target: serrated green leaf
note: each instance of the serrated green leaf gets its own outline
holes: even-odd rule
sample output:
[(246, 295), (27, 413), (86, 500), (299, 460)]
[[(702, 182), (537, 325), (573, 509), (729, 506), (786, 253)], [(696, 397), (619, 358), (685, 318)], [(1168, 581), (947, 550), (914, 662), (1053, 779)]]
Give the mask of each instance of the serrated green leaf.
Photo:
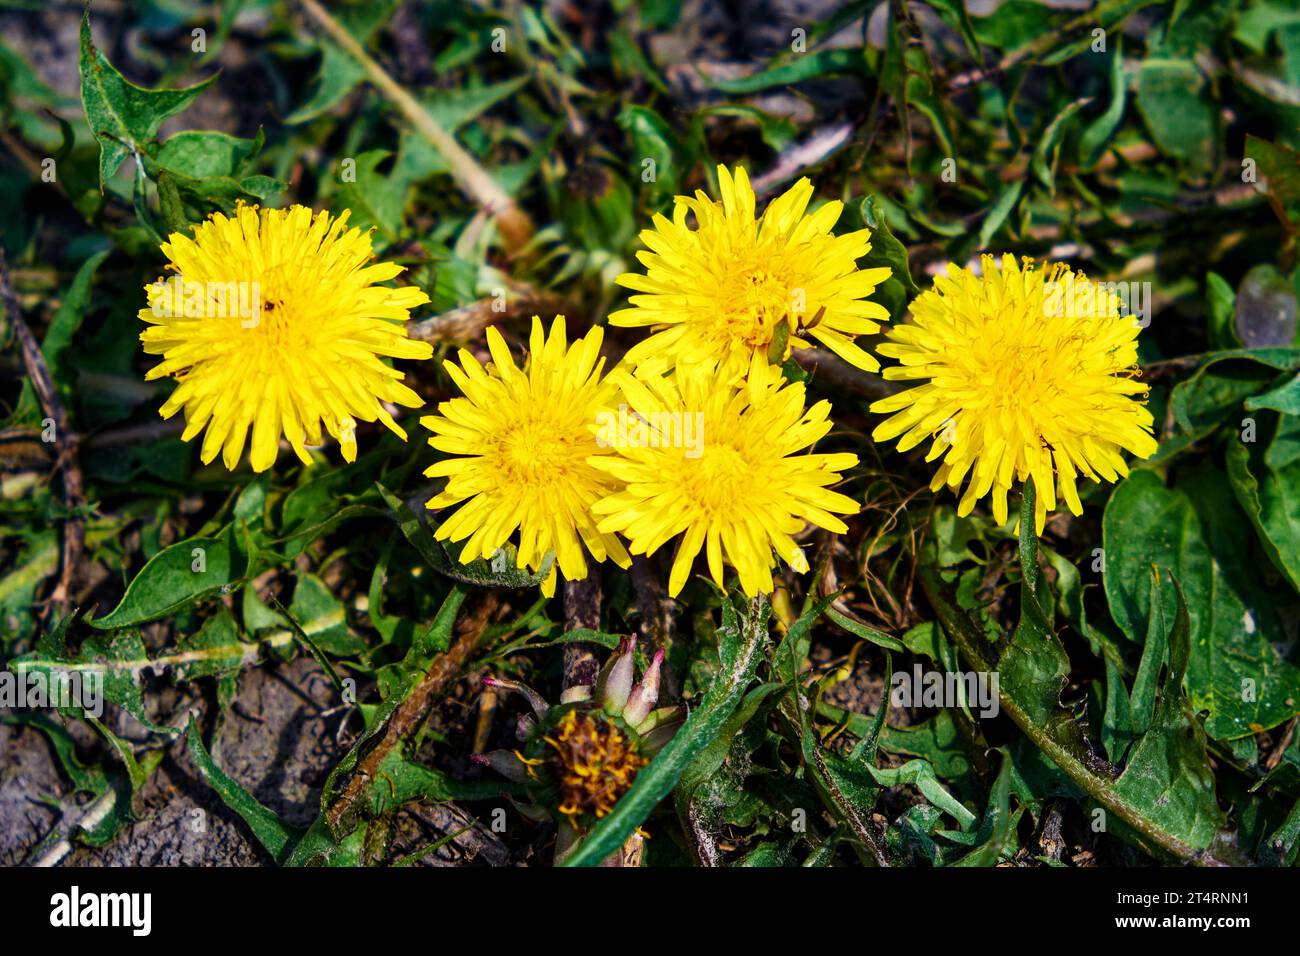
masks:
[(276, 814), (262, 804), (216, 764), (203, 744), (197, 724), (192, 717), (188, 726), (188, 747), (190, 756), (206, 783), (211, 786), (225, 804), (245, 821), (259, 842), (277, 863), (283, 863), (299, 834), (282, 822)]
[(1015, 817), (1010, 811), (1011, 784), (1013, 763), (1009, 754), (1003, 749), (1000, 770), (990, 793), (985, 815), (976, 834), (977, 848), (951, 864), (960, 867), (990, 867), (998, 864), (1014, 835), (1012, 829)]
[(679, 147), (676, 136), (665, 119), (651, 108), (628, 104), (619, 114), (618, 123), (631, 140), (633, 167), (629, 172), (645, 183), (646, 160), (653, 160), (653, 178), (641, 188), (646, 191), (650, 203), (654, 205), (680, 192), (680, 183), (683, 170), (677, 161)]
[(101, 191), (129, 155), (147, 153), (162, 122), (186, 108), (216, 79), (215, 75), (191, 87), (175, 90), (141, 88), (127, 81), (92, 43), (88, 6), (81, 21), (80, 49), (81, 98), (87, 121), (100, 147), (99, 173)]
[(496, 551), (490, 559), (479, 559), (466, 563), (460, 561), (461, 544), (438, 541), (422, 519), (409, 509), (403, 502), (382, 486), (376, 486), (407, 539), (431, 567), (454, 580), (478, 586), (521, 588), (540, 584), (550, 572), (555, 557), (550, 552), (545, 556), (540, 569), (535, 573), (517, 565), (517, 549), (509, 541)]
[[(379, 673), (380, 689), (386, 689), (383, 700), (368, 716), (366, 727), (347, 754), (332, 770), (321, 790), (321, 818), (337, 795), (337, 782), (353, 770), (370, 741), (383, 732), (392, 715), (416, 686), (436, 656), (449, 646), (457, 616), (469, 590), (459, 584), (454, 584), (425, 635), (413, 643), (404, 660)], [(340, 837), (354, 825), (357, 808), (349, 816), (340, 820)]]
[(1190, 60), (1149, 57), (1142, 64), (1137, 75), (1136, 96), (1137, 105), (1156, 143), (1162, 151), (1196, 170), (1212, 168), (1216, 161), (1220, 138), (1217, 109), (1205, 92), (1206, 80), (1197, 65)]
[(302, 629), (320, 649), (337, 656), (350, 656), (366, 650), (366, 642), (350, 630), (344, 605), (317, 576), (300, 572), (289, 610)]
[(1251, 521), (1270, 560), (1296, 591), (1300, 593), (1300, 459), (1285, 460), (1281, 451), (1285, 446), (1300, 444), (1300, 419), (1288, 414), (1279, 417), (1274, 434), (1266, 449), (1258, 442), (1229, 441), (1225, 453), (1228, 475), (1238, 502)]
[(1056, 190), (1055, 173), (1059, 151), (1060, 140), (1077, 114), (1092, 101), (1089, 96), (1071, 101), (1051, 121), (1038, 139), (1030, 166), (1041, 183), (1054, 195)]
[(1222, 425), (1239, 430), (1245, 423), (1240, 413), (1244, 401), (1267, 390), (1278, 378), (1280, 373), (1300, 368), (1300, 349), (1268, 348), (1264, 349), (1237, 349), (1214, 353), (1208, 356), (1191, 376), (1177, 385), (1171, 393), (1170, 408), (1181, 432), (1162, 443), (1156, 456), (1157, 460), (1169, 457), (1205, 437)]
[(933, 806), (950, 814), (964, 830), (975, 821), (975, 816), (943, 787), (935, 774), (933, 766), (927, 760), (915, 759), (896, 767), (886, 768), (867, 767), (868, 771), (881, 787), (893, 787), (905, 784), (915, 786)]
[[(67, 729), (43, 713), (21, 712), (5, 715), (0, 722), (33, 726), (46, 736), (60, 766), (71, 782), (73, 794), (85, 795), (84, 811), (71, 835), (79, 842), (90, 847), (105, 847), (132, 818), (132, 784), (125, 771), (114, 764), (83, 764), (77, 754), (78, 744)], [(49, 843), (60, 839), (61, 830), (57, 828), (29, 854), (28, 863), (34, 861)]]
[[(1174, 832), (1165, 818), (1158, 819), (1144, 803), (1134, 799), (1134, 793), (1117, 792), (1112, 767), (1092, 751), (1074, 717), (1060, 705), (1041, 723), (1029, 715), (1060, 688), (1054, 676), (1041, 670), (1045, 679), (1038, 686), (1018, 687), (1006, 680), (999, 683), (1001, 710), (1051, 762), (1116, 820), (1115, 830), (1149, 852), (1188, 863), (1213, 865), (1219, 863), (1202, 848), (1186, 842), (1187, 833), (1200, 836), (1201, 830), (1195, 826)], [(980, 670), (1001, 670), (1003, 649), (997, 642), (990, 644), (984, 626), (956, 602), (956, 589), (935, 565), (932, 547), (918, 568), (919, 579), (944, 628), (968, 664)], [(1029, 546), (1033, 525), (1033, 481), (1027, 482), (1020, 515), (1021, 527), (1031, 529), (1022, 539), (1022, 618), (1017, 630), (1028, 640), (1042, 629), (1033, 607), (1039, 600), (1025, 600), (1035, 592), (1039, 575), (1025, 570), (1034, 556)], [(1151, 794), (1143, 787), (1139, 795), (1144, 799)]]
[[(41, 345), (41, 351), (51, 378), (65, 395), (72, 394), (75, 384), (75, 371), (66, 367), (64, 357), (89, 311), (93, 279), (109, 251), (100, 251), (89, 257), (79, 268), (66, 292), (47, 330)], [(30, 379), (25, 379), (12, 420), (40, 419), (40, 405)]]
[(423, 800), (438, 803), (456, 800), (484, 800), (522, 793), (522, 787), (497, 779), (487, 779), (475, 781), (460, 781), (441, 771), (412, 760), (398, 747), (389, 752), (379, 766), (377, 777), (370, 790), (369, 812), (374, 816), (390, 811), (414, 800)]
[(348, 225), (365, 230), (375, 227), (390, 239), (396, 237), (401, 228), (406, 197), (411, 181), (397, 174), (396, 169), (381, 174), (377, 167), (392, 155), (388, 150), (369, 150), (355, 157), (354, 179), (344, 182), (338, 193), (339, 212), (346, 208), (352, 212)]
[[(1147, 641), (1168, 642), (1168, 666), (1159, 690), (1149, 728), (1136, 744), (1121, 777), (1115, 782), (1114, 791), (1122, 798), (1143, 810), (1146, 817), (1193, 848), (1202, 849), (1209, 847), (1224, 819), (1215, 796), (1215, 781), (1206, 750), (1205, 734), (1182, 689), (1191, 654), (1188, 610), (1176, 577), (1172, 582), (1177, 603), (1168, 635), (1152, 630)], [(1163, 622), (1163, 615), (1156, 611), (1155, 620)]]
[(1177, 596), (1169, 575), (1177, 577), (1187, 595), (1192, 638), (1188, 686), (1194, 708), (1210, 712), (1205, 729), (1217, 740), (1232, 740), (1271, 728), (1300, 712), (1300, 669), (1280, 658), (1273, 645), (1285, 641), (1277, 593), (1266, 586), (1252, 570), (1249, 547), (1252, 530), (1233, 500), (1224, 475), (1206, 462), (1171, 490), (1152, 471), (1135, 471), (1113, 491), (1104, 515), (1105, 588), (1113, 619), (1131, 640), (1138, 641), (1149, 626), (1153, 590), (1151, 571), (1153, 564), (1163, 571), (1159, 593), (1167, 620), (1175, 617)]
[(13, 566), (0, 580), (0, 619), (4, 637), (0, 639), (0, 650), (7, 650), (10, 642), (30, 635), (35, 627), (36, 617), (32, 608), (37, 587), (58, 569), (61, 551), (59, 536), (56, 531), (50, 530), (30, 534), (17, 552)]
[(979, 235), (979, 248), (983, 249), (987, 248), (994, 235), (1007, 219), (1017, 204), (1023, 191), (1023, 180), (1018, 179), (1005, 186), (981, 224)]
[(777, 86), (791, 85), (813, 78), (858, 70), (863, 64), (860, 51), (850, 48), (835, 48), (815, 52), (800, 54), (784, 63), (764, 69), (750, 76), (738, 79), (714, 79), (710, 81), (715, 88), (730, 94), (747, 95)]
[(906, 647), (901, 641), (851, 616), (840, 611), (833, 605), (827, 605), (825, 612), (827, 617), (837, 625), (852, 634), (877, 645), (895, 651), (905, 651)]
[(261, 150), (263, 138), (261, 131), (255, 139), (245, 139), (210, 130), (185, 130), (172, 135), (158, 147), (153, 157), (160, 167), (195, 179), (238, 175)]
[[(85, 639), (76, 655), (47, 656), (45, 650), (41, 648), (14, 660), (10, 665), (16, 674), (39, 673), (45, 676), (51, 688), (60, 686), (71, 687), (74, 678), (82, 684), (84, 703), (94, 706), (95, 702), (88, 697), (96, 683), (104, 699), (122, 707), (144, 726), (154, 732), (172, 734), (176, 730), (154, 723), (147, 715), (140, 685), (142, 672), (154, 666), (137, 631), (129, 630), (112, 635), (93, 635)], [(73, 711), (81, 715), (99, 716), (80, 707), (73, 707)]]
[[(319, 42), (321, 57), (307, 101), (285, 117), (285, 123), (292, 125), (304, 123), (316, 118), (333, 108), (352, 92), (367, 76), (365, 68), (334, 42), (322, 37)], [(363, 46), (392, 15), (397, 6), (397, 0), (376, 0), (372, 2), (346, 5), (338, 14), (339, 23)]]
[(1281, 209), (1285, 211), (1293, 224), (1300, 222), (1300, 152), (1284, 144), (1270, 142), (1248, 133), (1246, 137), (1245, 150), (1246, 157), (1256, 163), (1256, 179), (1276, 201)]
[(1109, 75), (1111, 94), (1106, 110), (1085, 128), (1079, 138), (1077, 155), (1080, 166), (1090, 170), (1099, 162), (1120, 123), (1124, 113), (1127, 99), (1127, 82), (1124, 71), (1123, 35), (1117, 32), (1111, 46), (1104, 55), (1110, 59)]

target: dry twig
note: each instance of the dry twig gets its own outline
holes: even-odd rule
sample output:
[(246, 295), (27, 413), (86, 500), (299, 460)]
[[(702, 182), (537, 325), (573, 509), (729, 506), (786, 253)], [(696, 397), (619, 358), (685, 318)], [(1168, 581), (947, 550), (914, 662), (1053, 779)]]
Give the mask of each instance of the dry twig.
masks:
[(20, 348), (27, 374), (46, 417), (53, 423), (55, 439), (61, 449), (54, 466), (62, 472), (65, 511), (62, 564), (59, 581), (50, 599), (53, 607), (60, 615), (67, 612), (84, 548), (85, 520), (82, 513), (85, 503), (83, 483), (79, 460), (80, 438), (72, 426), (47, 367), (43, 353), (33, 334), (23, 318), (17, 296), (12, 285), (6, 258), (0, 248), (0, 297)]
[(388, 74), (344, 27), (315, 0), (300, 0), (301, 8), (332, 40), (362, 66), (378, 90), (393, 103), (412, 125), (446, 160), (453, 178), (464, 193), (494, 219), (508, 253), (518, 253), (532, 237), (534, 228), (530, 219), (496, 181), (419, 102), (414, 96)]

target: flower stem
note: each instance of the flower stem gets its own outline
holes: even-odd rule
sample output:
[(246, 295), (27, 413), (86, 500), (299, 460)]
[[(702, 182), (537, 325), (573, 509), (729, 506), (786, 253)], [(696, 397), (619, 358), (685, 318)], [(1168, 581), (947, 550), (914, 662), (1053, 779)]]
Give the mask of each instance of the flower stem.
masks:
[(387, 73), (349, 32), (315, 0), (299, 0), (303, 9), (325, 33), (364, 68), (374, 84), (398, 109), (448, 163), (452, 176), (464, 193), (494, 219), (508, 253), (515, 254), (523, 248), (532, 236), (534, 228), (530, 219), (487, 171), (421, 105), (417, 99)]

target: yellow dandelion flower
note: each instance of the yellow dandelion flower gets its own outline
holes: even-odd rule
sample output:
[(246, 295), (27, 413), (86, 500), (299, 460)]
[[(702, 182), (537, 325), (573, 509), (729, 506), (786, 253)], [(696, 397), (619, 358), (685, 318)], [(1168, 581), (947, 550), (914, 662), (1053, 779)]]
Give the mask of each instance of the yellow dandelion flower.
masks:
[(184, 408), (186, 424), (182, 439), (188, 442), (206, 428), (200, 455), (206, 465), (220, 452), (226, 468), (236, 468), (251, 430), (250, 465), (258, 473), (274, 464), (282, 434), (302, 462), (312, 463), (304, 445), (322, 444), (322, 429), (337, 440), (347, 462), (356, 459), (355, 422), (379, 420), (405, 440), (406, 434), (381, 403), (418, 407), (423, 401), (382, 358), (429, 359), (431, 345), (408, 338), (404, 324), (411, 309), (430, 300), (420, 289), (379, 286), (404, 270), (399, 265), (374, 263), (369, 233), (346, 228), (348, 212), (336, 217), (298, 205), (286, 210), (240, 205), (233, 219), (219, 213), (194, 228), (193, 238), (174, 232), (161, 247), (173, 275), (146, 288), (149, 306), (138, 313), (149, 326), (140, 335), (145, 353), (164, 357), (146, 376), (149, 381), (171, 375), (180, 383), (159, 411), (164, 419)]
[(890, 274), (888, 267), (859, 270), (856, 262), (870, 250), (870, 230), (864, 229), (837, 237), (831, 232), (844, 207), (840, 201), (827, 202), (811, 214), (805, 214), (814, 189), (806, 177), (769, 204), (761, 217), (755, 217), (756, 198), (743, 167), (732, 173), (720, 165), (718, 172), (722, 203), (713, 202), (704, 192), (676, 198), (672, 221), (656, 213), (653, 228), (640, 233), (648, 252), (637, 253), (646, 274), (624, 273), (615, 281), (640, 294), (630, 297), (631, 307), (609, 315), (611, 325), (656, 328), (655, 332), (628, 352), (627, 361), (634, 365), (655, 357), (665, 364), (718, 363), (743, 377), (753, 354), (767, 356), (781, 323), (787, 323), (790, 332), (784, 357), (791, 347), (812, 347), (812, 338), (860, 369), (878, 371), (878, 361), (852, 341), (856, 336), (875, 332), (889, 315), (885, 306), (865, 300)]
[(926, 461), (944, 457), (930, 486), (935, 491), (945, 485), (955, 490), (967, 481), (957, 512), (966, 516), (979, 498), (991, 494), (994, 518), (1000, 525), (1007, 521), (1007, 494), (1013, 483), (1033, 476), (1036, 493), (1036, 527), (1041, 534), (1048, 511), (1056, 509), (1058, 493), (1074, 514), (1082, 514), (1076, 478), (1112, 481), (1128, 473), (1121, 449), (1145, 459), (1156, 450), (1152, 416), (1143, 403), (1147, 388), (1135, 379), (1139, 324), (1133, 315), (1123, 315), (1116, 291), (1058, 264), (1038, 269), (1027, 259), (1022, 269), (1008, 253), (997, 270), (993, 256), (983, 256), (981, 276), (954, 265), (911, 304), (912, 323), (893, 327), (878, 352), (901, 363), (884, 371), (887, 379), (925, 382), (872, 404), (872, 412), (893, 413), (871, 435), (877, 442), (897, 438), (901, 451), (933, 438)]
[(837, 533), (848, 529), (833, 513), (856, 513), (859, 507), (853, 500), (830, 489), (857, 460), (854, 454), (810, 454), (805, 451), (830, 430), (829, 403), (822, 400), (806, 410), (804, 385), (784, 382), (779, 370), (755, 356), (747, 376), (739, 380), (718, 370), (679, 367), (672, 375), (614, 373), (636, 417), (626, 428), (620, 427), (607, 442), (619, 453), (591, 461), (626, 486), (594, 505), (603, 532), (620, 532), (629, 539), (632, 554), (652, 554), (670, 539), (680, 536), (670, 575), (669, 594), (676, 596), (684, 586), (696, 556), (703, 547), (712, 579), (723, 587), (723, 558), (738, 571), (742, 589), (751, 596), (773, 591), (774, 554), (799, 573), (808, 571), (807, 559), (793, 538), (809, 522)]
[[(435, 531), (438, 540), (467, 541), (459, 556), (464, 563), (491, 556), (519, 529), (518, 567), (539, 570), (546, 554), (554, 551), (557, 566), (567, 580), (583, 579), (587, 573), (584, 547), (598, 563), (609, 558), (625, 568), (631, 561), (617, 537), (597, 530), (591, 506), (610, 491), (611, 480), (589, 462), (606, 453), (595, 436), (597, 417), (616, 393), (614, 387), (602, 378), (604, 359), (599, 355), (604, 331), (598, 327), (568, 346), (563, 316), (558, 316), (546, 336), (540, 318), (533, 317), (529, 360), (524, 370), (517, 367), (502, 336), (494, 326), (486, 331), (492, 362), (485, 368), (466, 349), (459, 352), (460, 365), (448, 360), (443, 364), (463, 396), (438, 404), (438, 414), (420, 419), (433, 434), (430, 445), (455, 457), (435, 463), (424, 474), (450, 479), (445, 489), (426, 504), (430, 510), (466, 502)], [(542, 585), (546, 595), (555, 593), (555, 567)]]

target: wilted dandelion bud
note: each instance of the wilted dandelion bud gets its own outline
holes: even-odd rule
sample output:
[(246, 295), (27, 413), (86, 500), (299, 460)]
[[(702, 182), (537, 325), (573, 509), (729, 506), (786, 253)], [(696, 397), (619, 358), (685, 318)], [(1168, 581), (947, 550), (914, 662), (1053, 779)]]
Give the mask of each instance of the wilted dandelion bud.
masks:
[(537, 725), (537, 721), (532, 715), (526, 714), (522, 714), (518, 719), (516, 725), (516, 736), (518, 740), (523, 741), (527, 739), (535, 729)]
[(641, 681), (632, 690), (622, 714), (624, 721), (634, 728), (638, 728), (651, 712), (659, 697), (660, 672), (665, 652), (661, 649), (657, 649), (651, 663)]
[(556, 719), (546, 722), (533, 742), (526, 759), (542, 805), (551, 806), (577, 830), (585, 830), (597, 819), (609, 813), (634, 782), (638, 771), (649, 762), (649, 755), (642, 752), (637, 738), (618, 719), (579, 704), (557, 709)]
[(621, 712), (627, 703), (635, 677), (634, 655), (635, 637), (622, 640), (617, 651), (608, 664), (597, 683), (597, 698), (607, 713), (615, 714)]

